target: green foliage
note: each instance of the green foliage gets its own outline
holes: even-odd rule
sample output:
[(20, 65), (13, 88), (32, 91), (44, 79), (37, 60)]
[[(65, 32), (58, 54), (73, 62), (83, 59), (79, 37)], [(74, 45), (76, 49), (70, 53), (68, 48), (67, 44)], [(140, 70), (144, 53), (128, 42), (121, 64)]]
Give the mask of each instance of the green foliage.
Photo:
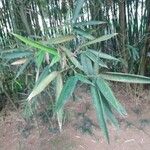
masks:
[(82, 54), (81, 55), (81, 62), (83, 67), (84, 73), (88, 75), (92, 75), (95, 74), (92, 66), (92, 61), (87, 57), (86, 57), (84, 53)]
[(87, 51), (86, 50), (85, 55), (90, 59), (92, 60), (90, 61), (94, 61), (93, 62), (98, 64), (99, 66), (103, 67), (108, 68), (106, 64), (100, 59), (99, 58), (98, 56), (94, 55), (94, 54)]
[(86, 53), (87, 54), (90, 56), (90, 55), (94, 55), (92, 56), (96, 58), (97, 57), (99, 57), (105, 59), (118, 61), (120, 60), (112, 56), (105, 53), (99, 51), (99, 52), (94, 50), (88, 49)]
[(68, 42), (76, 38), (75, 37), (74, 35), (66, 35), (64, 36), (60, 36), (55, 38), (51, 38), (46, 41), (42, 42), (45, 44), (51, 44), (49, 45), (54, 44), (58, 44)]
[(118, 101), (115, 97), (111, 89), (106, 81), (100, 78), (96, 80), (96, 83), (99, 90), (103, 95), (110, 105), (112, 105), (113, 108), (123, 116), (127, 114), (125, 110)]
[[(62, 90), (63, 86), (63, 82), (62, 75), (60, 74), (58, 74), (56, 81), (56, 102), (57, 102), (60, 96), (60, 94)], [(60, 132), (62, 130), (63, 120), (64, 111), (63, 113), (63, 106), (57, 113), (57, 118), (59, 126)]]
[(107, 22), (99, 21), (83, 21), (85, 22), (80, 22), (73, 24), (77, 27), (81, 27), (89, 25), (98, 25), (105, 24)]
[(99, 125), (101, 128), (107, 141), (109, 142), (109, 138), (108, 131), (106, 123), (106, 116), (103, 104), (101, 95), (99, 90), (96, 89), (96, 87), (91, 87), (91, 92), (93, 100), (93, 103), (95, 107), (98, 120)]
[(80, 48), (91, 45), (92, 44), (94, 44), (100, 42), (105, 41), (115, 36), (116, 35), (117, 35), (115, 32), (114, 34), (106, 35), (100, 37), (86, 43), (80, 46), (82, 47)]
[(150, 84), (150, 78), (148, 77), (143, 76), (139, 75), (129, 74), (124, 73), (112, 72), (106, 72), (104, 73), (100, 73), (100, 77), (101, 77), (107, 80), (120, 82), (131, 83), (137, 83), (146, 84)]
[(63, 87), (63, 88), (57, 101), (56, 102), (55, 112), (59, 111), (61, 107), (63, 107), (66, 102), (70, 97), (74, 91), (75, 88), (78, 80), (79, 79), (75, 76), (71, 76), (73, 77), (69, 77), (64, 86)]
[(77, 22), (76, 21), (79, 16), (81, 10), (85, 1), (86, 0), (77, 0), (76, 3), (76, 4), (73, 14), (73, 20), (72, 18), (73, 22)]
[[(13, 35), (25, 43), (33, 47), (45, 52), (52, 54), (54, 56), (51, 63), (51, 67), (53, 65), (58, 61), (59, 61), (60, 57), (58, 52), (56, 51), (57, 50), (51, 47), (48, 47), (44, 45), (43, 45), (40, 43), (36, 41), (34, 41), (30, 39), (26, 38), (16, 34), (12, 33), (12, 35)], [(40, 54), (40, 58), (37, 58), (39, 59), (43, 59), (41, 57), (43, 57), (45, 56), (41, 56)], [(43, 52), (42, 55), (44, 54)], [(40, 51), (39, 53), (41, 53)], [(41, 61), (43, 60), (39, 60)]]
[(65, 52), (66, 55), (75, 66), (76, 67), (80, 69), (81, 70), (83, 70), (81, 65), (77, 59), (75, 58), (74, 54), (70, 52), (67, 48), (63, 47), (60, 48)]
[[(124, 117), (127, 114), (126, 111), (116, 98), (111, 88), (106, 80), (116, 81), (120, 82), (137, 83), (150, 83), (150, 78), (146, 77), (128, 74), (112, 72), (106, 72), (109, 68), (107, 64), (106, 60), (112, 62), (119, 62), (119, 59), (102, 52), (98, 50), (88, 49), (88, 47), (92, 48), (91, 47), (96, 44), (108, 40), (115, 37), (117, 33), (103, 35), (97, 38), (94, 37), (91, 32), (87, 32), (86, 29), (87, 26), (104, 24), (104, 22), (98, 21), (84, 21), (78, 22), (81, 16), (80, 13), (84, 4), (84, 0), (77, 0), (73, 14), (72, 20), (68, 21), (63, 27), (64, 28), (63, 33), (66, 28), (72, 33), (67, 35), (62, 35), (55, 38), (51, 38), (45, 41), (39, 42), (41, 41), (34, 40), (12, 33), (13, 37), (14, 36), (35, 50), (25, 49), (27, 50), (18, 49), (4, 53), (4, 58), (10, 62), (15, 60), (15, 65), (21, 65), (16, 77), (17, 79), (30, 64), (35, 65), (34, 69), (35, 83), (34, 87), (27, 99), (27, 104), (25, 109), (26, 113), (30, 116), (33, 114), (32, 107), (33, 102), (36, 109), (36, 98), (43, 92), (50, 88), (48, 93), (52, 94), (52, 98), (55, 99), (54, 112), (57, 113), (57, 118), (60, 130), (61, 130), (63, 121), (63, 110), (66, 103), (70, 98), (74, 91), (77, 85), (78, 81), (82, 82), (89, 85), (91, 89), (91, 93), (99, 125), (107, 141), (109, 142), (109, 132), (107, 126), (107, 120), (111, 121), (114, 125), (118, 127), (118, 123), (116, 119), (114, 114), (114, 110)], [(28, 71), (24, 74), (28, 77)], [(66, 76), (68, 72), (69, 76)], [(48, 57), (45, 56), (48, 54)], [(25, 59), (25, 62), (22, 60)]]
[(90, 40), (93, 40), (94, 38), (94, 36), (93, 36), (89, 33), (85, 31), (82, 29), (78, 28), (74, 28), (74, 32), (79, 35)]
[(28, 51), (23, 49), (12, 49), (10, 50), (6, 50), (2, 52), (2, 56), (4, 60), (5, 59), (10, 60), (19, 58), (28, 57), (34, 54), (33, 53), (32, 51)]
[(55, 71), (51, 73), (47, 76), (36, 86), (28, 97), (27, 100), (29, 101), (34, 97), (42, 92), (51, 82), (52, 81), (56, 78), (59, 73), (58, 71)]
[(55, 55), (53, 56), (58, 56), (58, 55), (57, 51), (53, 48), (50, 48), (46, 46), (39, 43), (40, 42), (34, 41), (32, 40), (21, 36), (13, 33), (11, 34), (13, 35), (25, 43), (28, 44), (28, 45), (41, 50), (49, 53)]

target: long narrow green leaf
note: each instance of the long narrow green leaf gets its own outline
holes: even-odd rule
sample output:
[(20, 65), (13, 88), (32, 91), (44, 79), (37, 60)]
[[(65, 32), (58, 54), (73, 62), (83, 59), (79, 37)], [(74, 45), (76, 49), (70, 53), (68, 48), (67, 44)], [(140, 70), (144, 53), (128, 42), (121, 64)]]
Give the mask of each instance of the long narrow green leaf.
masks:
[(90, 25), (96, 25), (105, 24), (107, 22), (99, 21), (82, 21), (84, 22), (79, 22), (74, 24), (74, 26), (79, 27)]
[(105, 73), (101, 73), (100, 76), (101, 77), (107, 80), (120, 82), (131, 83), (137, 83), (146, 84), (150, 84), (150, 78), (148, 77), (143, 76), (139, 75), (129, 74), (123, 73), (111, 72), (107, 72)]
[(32, 58), (29, 58), (19, 69), (17, 72), (15, 79), (16, 79), (23, 73), (26, 68), (30, 63), (32, 60)]
[(106, 124), (105, 113), (101, 97), (100, 93), (98, 93), (98, 89), (97, 91), (96, 87), (91, 87), (91, 91), (94, 107), (95, 105), (96, 113), (98, 120), (99, 125), (102, 130), (105, 137), (108, 142), (109, 142), (109, 138), (107, 126)]
[(91, 75), (95, 74), (92, 64), (91, 60), (83, 53), (81, 55), (81, 63), (83, 67), (83, 71), (88, 75)]
[(76, 76), (73, 76), (69, 78), (66, 82), (63, 88), (57, 101), (56, 100), (55, 112), (58, 112), (64, 105), (70, 97), (72, 94), (76, 86), (78, 80)]
[(36, 56), (35, 60), (38, 68), (40, 68), (41, 65), (44, 59), (45, 53), (44, 51), (39, 50), (36, 55)]
[(91, 45), (92, 44), (96, 44), (94, 43), (105, 41), (115, 36), (116, 35), (118, 34), (116, 33), (112, 34), (110, 34), (102, 36), (93, 40), (86, 43), (80, 46), (81, 48), (87, 46)]
[(100, 78), (99, 77), (96, 81), (98, 87), (101, 92), (106, 99), (109, 103), (110, 104), (115, 108), (113, 109), (116, 109), (120, 114), (124, 116), (125, 115), (127, 114), (126, 111), (116, 98), (113, 93), (111, 89), (106, 81), (103, 80), (105, 79)]
[(44, 44), (58, 44), (70, 41), (76, 38), (75, 37), (74, 35), (64, 35), (66, 36), (61, 36), (49, 39), (46, 41), (41, 42)]
[(89, 33), (83, 30), (78, 28), (74, 28), (74, 32), (78, 34), (79, 35), (91, 40), (95, 39), (94, 36), (93, 36)]
[(94, 62), (98, 64), (99, 66), (103, 67), (108, 68), (106, 64), (101, 60), (100, 59), (100, 58), (92, 53), (90, 53), (87, 51), (83, 52)]
[[(56, 79), (56, 102), (57, 102), (63, 87), (63, 82), (61, 73), (60, 75), (59, 73)], [(57, 113), (57, 118), (59, 126), (60, 132), (62, 129), (63, 117), (64, 111), (63, 113), (63, 108), (61, 108)]]
[(50, 68), (52, 66), (56, 63), (60, 61), (60, 56), (58, 55), (57, 57), (57, 55), (53, 57), (51, 63), (50, 64)]
[(60, 72), (55, 71), (51, 73), (46, 77), (36, 86), (35, 87), (31, 93), (28, 97), (27, 100), (29, 101), (34, 97), (42, 92), (50, 83), (52, 81), (56, 78), (59, 73)]
[(56, 49), (45, 46), (40, 43), (36, 41), (34, 41), (30, 39), (24, 37), (17, 34), (12, 33), (12, 35), (13, 35), (25, 43), (35, 48), (42, 50), (51, 54), (54, 55), (58, 56), (59, 55), (57, 51), (56, 50)]
[(90, 56), (91, 55), (93, 54), (98, 57), (105, 59), (111, 60), (120, 61), (120, 60), (112, 56), (102, 52), (93, 50), (92, 49), (88, 49), (87, 52)]
[(73, 15), (73, 22), (75, 23), (77, 19), (79, 16), (81, 9), (83, 6), (85, 0), (77, 0), (76, 3), (76, 4)]
[(100, 108), (101, 112), (101, 116), (102, 124), (101, 122), (102, 126), (101, 124), (103, 131), (103, 132), (105, 136), (105, 137), (109, 144), (109, 136), (108, 131), (107, 124), (106, 120), (107, 122), (105, 111), (103, 102), (101, 96), (101, 94), (97, 88), (97, 92), (100, 104), (101, 110)]
[(119, 128), (119, 124), (118, 121), (112, 111), (110, 105), (103, 95), (102, 94), (102, 99), (105, 111), (107, 119), (112, 123), (113, 123), (115, 127)]
[(77, 74), (74, 76), (76, 76), (78, 80), (84, 83), (89, 84), (94, 86), (94, 85), (91, 81), (87, 79), (87, 77), (81, 74)]
[(69, 51), (66, 47), (61, 46), (61, 48), (65, 53), (70, 60), (75, 66), (76, 67), (80, 69), (81, 70), (83, 70), (83, 68), (79, 62), (73, 55), (73, 53)]
[(46, 66), (43, 70), (43, 71), (40, 75), (37, 81), (36, 82), (35, 88), (47, 75), (48, 75), (50, 71), (49, 70), (50, 67), (48, 66), (50, 65)]
[(2, 52), (2, 58), (10, 60), (13, 59), (19, 58), (28, 57), (32, 55), (33, 55), (32, 51), (29, 51), (17, 49), (12, 49), (14, 50), (10, 50)]

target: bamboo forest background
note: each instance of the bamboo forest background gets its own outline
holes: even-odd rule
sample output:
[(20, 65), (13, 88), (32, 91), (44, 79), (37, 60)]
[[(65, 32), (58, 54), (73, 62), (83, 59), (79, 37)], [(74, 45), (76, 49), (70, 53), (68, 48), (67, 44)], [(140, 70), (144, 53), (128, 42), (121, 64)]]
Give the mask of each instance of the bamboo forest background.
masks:
[[(106, 43), (98, 44), (97, 43), (96, 48), (100, 48), (102, 46), (104, 51), (108, 51), (107, 52), (123, 59), (126, 64), (126, 68), (124, 71), (132, 73), (149, 74), (148, 58), (149, 44), (150, 22), (150, 0), (91, 0), (86, 0), (79, 20), (80, 21), (96, 20), (106, 22), (105, 24), (99, 25), (95, 27), (88, 25), (86, 28), (86, 32), (91, 31), (93, 35), (98, 36), (108, 33), (119, 33), (118, 37)], [(71, 19), (72, 11), (75, 4), (75, 0), (0, 0), (0, 49), (8, 49), (13, 47), (13, 40), (10, 32), (32, 37), (45, 39), (51, 37), (56, 37), (62, 35), (69, 34), (71, 31), (69, 24), (69, 20)]]

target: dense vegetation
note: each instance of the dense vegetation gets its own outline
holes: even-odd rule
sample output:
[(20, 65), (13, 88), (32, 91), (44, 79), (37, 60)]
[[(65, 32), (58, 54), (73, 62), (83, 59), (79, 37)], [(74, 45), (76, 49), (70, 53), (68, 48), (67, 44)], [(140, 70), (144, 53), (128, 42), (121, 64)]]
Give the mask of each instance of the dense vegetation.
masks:
[[(63, 107), (73, 93), (78, 81), (87, 84), (90, 88), (94, 106), (96, 111), (99, 124), (107, 140), (109, 141), (107, 126), (108, 120), (117, 126), (119, 125), (113, 113), (115, 109), (122, 116), (126, 115), (126, 111), (115, 97), (106, 80), (122, 82), (137, 83), (150, 83), (150, 78), (142, 76), (144, 75), (149, 76), (150, 72), (149, 66), (150, 62), (150, 0), (60, 0), (1, 0), (0, 3), (0, 47), (1, 51), (0, 60), (0, 90), (3, 103), (5, 103), (4, 97), (9, 100), (16, 109), (23, 104), (24, 116), (29, 118), (35, 113), (39, 106), (43, 106), (43, 97), (50, 99), (44, 102), (46, 105), (45, 109), (47, 116), (51, 111), (50, 119), (56, 112), (56, 116), (60, 131), (62, 130), (64, 112)], [(18, 100), (23, 99), (22, 102)]]

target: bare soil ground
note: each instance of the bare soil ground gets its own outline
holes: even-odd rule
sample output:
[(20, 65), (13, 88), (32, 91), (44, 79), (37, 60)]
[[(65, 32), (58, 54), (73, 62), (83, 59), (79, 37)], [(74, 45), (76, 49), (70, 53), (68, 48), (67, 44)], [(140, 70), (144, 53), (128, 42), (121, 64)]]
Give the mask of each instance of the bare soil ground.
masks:
[[(146, 90), (137, 97), (132, 95), (130, 90), (124, 90), (124, 87), (118, 86), (112, 88), (116, 91), (116, 95), (121, 102), (127, 110), (128, 116), (125, 118), (118, 117), (120, 125), (120, 129), (116, 129), (111, 125), (109, 125), (110, 137), (110, 144), (107, 144), (103, 137), (102, 133), (98, 127), (95, 114), (94, 109), (91, 103), (89, 92), (88, 88), (79, 88), (76, 92), (76, 98), (79, 99), (75, 102), (69, 102), (66, 107), (68, 111), (68, 120), (64, 125), (62, 133), (53, 133), (49, 132), (48, 127), (37, 122), (36, 120), (36, 125), (32, 126), (28, 126), (22, 119), (15, 111), (8, 111), (7, 108), (0, 112), (0, 150), (149, 150), (150, 148), (150, 91)], [(86, 125), (90, 128), (89, 133), (91, 130), (92, 135), (88, 134), (88, 132), (82, 133), (84, 130), (84, 125)], [(77, 114), (84, 112), (84, 116)], [(87, 119), (89, 124), (87, 125), (86, 123)], [(90, 124), (90, 120), (94, 124)]]

